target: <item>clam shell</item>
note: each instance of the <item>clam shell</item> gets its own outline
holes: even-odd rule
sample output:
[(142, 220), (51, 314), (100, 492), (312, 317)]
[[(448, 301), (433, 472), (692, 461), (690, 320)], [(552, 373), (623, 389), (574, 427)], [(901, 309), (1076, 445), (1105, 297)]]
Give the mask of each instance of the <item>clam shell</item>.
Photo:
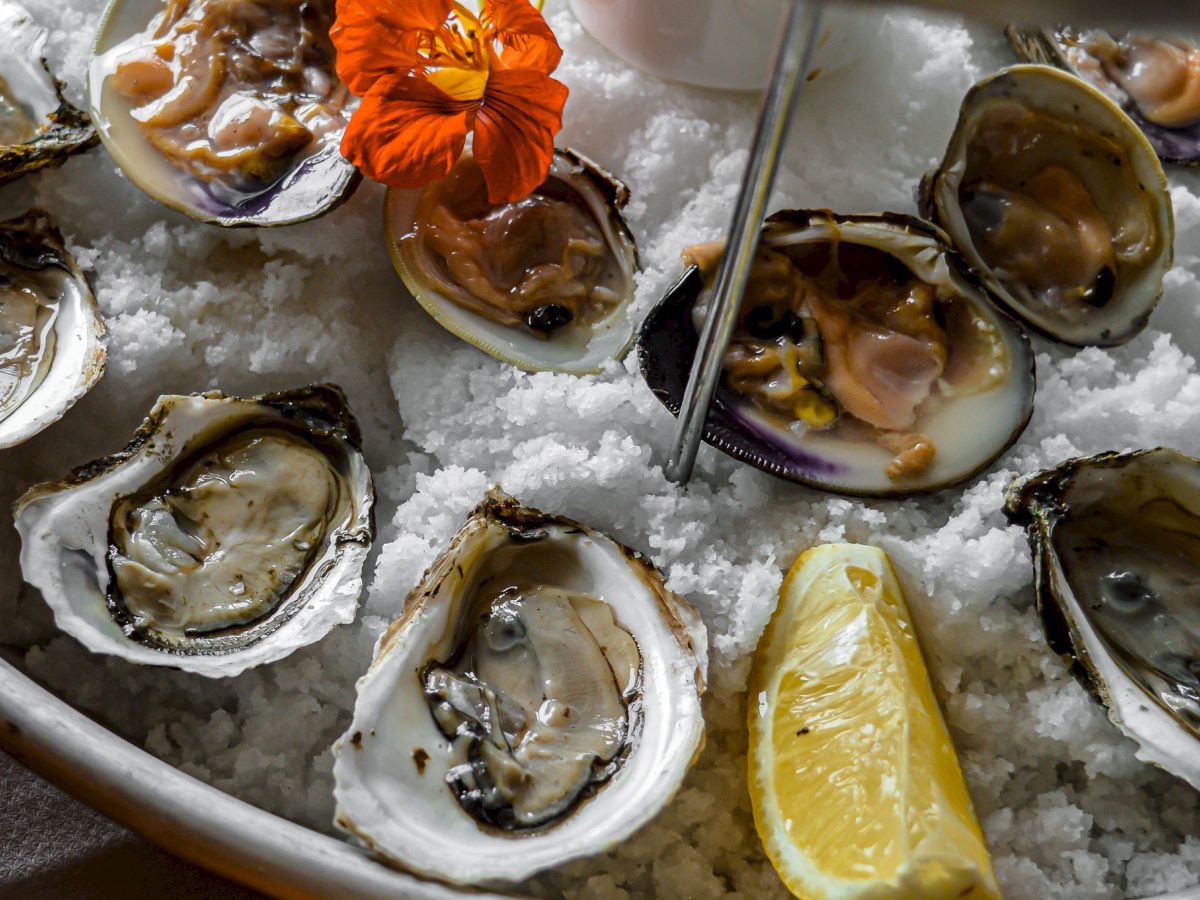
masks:
[(35, 23), (29, 12), (12, 0), (0, 0), (0, 76), (22, 106), (26, 107), (39, 127), (38, 133), (28, 142), (0, 146), (0, 185), (35, 170), (60, 165), (70, 156), (94, 146), (99, 139), (87, 116), (63, 98), (62, 83), (57, 81), (46, 64), (43, 54), (48, 32)]
[(1139, 127), (1162, 161), (1173, 164), (1192, 166), (1200, 165), (1200, 123), (1181, 128), (1168, 128), (1147, 120), (1121, 87), (1105, 77), (1100, 81), (1077, 69), (1071, 64), (1065, 52), (1063, 28), (1024, 28), (1009, 25), (1005, 32), (1011, 47), (1019, 58), (1030, 62), (1055, 66), (1084, 79), (1111, 97)]
[(107, 351), (104, 343), (105, 327), (86, 279), (66, 249), (61, 235), (47, 213), (34, 208), (21, 217), (0, 222), (0, 263), (28, 270), (51, 270), (60, 275), (62, 288), (58, 311), (53, 324), (55, 346), (49, 368), (40, 384), (8, 415), (0, 420), (0, 449), (11, 447), (30, 438), (58, 420), (99, 381), (105, 370)]
[[(94, 652), (109, 653), (139, 664), (168, 666), (211, 677), (231, 676), (257, 665), (275, 661), (324, 636), (336, 625), (353, 621), (361, 591), (361, 572), (374, 535), (372, 479), (361, 454), (361, 437), (340, 390), (330, 384), (243, 399), (214, 392), (184, 396), (162, 396), (124, 450), (79, 467), (61, 481), (36, 485), (14, 504), (15, 525), (22, 539), (21, 566), (24, 578), (41, 591), (59, 627)], [(183, 640), (170, 647), (137, 639), (110, 607), (108, 591), (112, 576), (108, 559), (111, 509), (117, 500), (142, 488), (170, 465), (242, 425), (285, 421), (340, 444), (345, 455), (346, 481), (354, 499), (345, 522), (334, 523), (319, 554), (268, 616), (247, 626)]]
[[(380, 638), (371, 667), (359, 681), (353, 722), (333, 748), (337, 825), (388, 861), (422, 875), (449, 882), (469, 884), (518, 881), (546, 868), (595, 853), (624, 839), (652, 819), (673, 795), (703, 745), (704, 725), (699, 696), (704, 688), (707, 644), (704, 626), (690, 606), (667, 590), (658, 572), (636, 552), (574, 521), (520, 506), (511, 498), (494, 488), (407, 598), (400, 616)], [(497, 569), (602, 598), (637, 642), (641, 655), (641, 725), (632, 736), (626, 760), (613, 777), (563, 819), (542, 829), (514, 834), (483, 827), (464, 810), (444, 780), (451, 760), (447, 741), (437, 727), (422, 689), (421, 673), (428, 661), (447, 659), (454, 649), (457, 617), (475, 583)]]
[[(921, 213), (945, 230), (958, 251), (995, 297), (1024, 324), (1051, 338), (1075, 346), (1114, 346), (1128, 341), (1144, 329), (1162, 291), (1163, 278), (1172, 265), (1174, 233), (1173, 213), (1165, 174), (1154, 150), (1136, 125), (1109, 97), (1072, 75), (1050, 66), (1017, 64), (984, 79), (971, 88), (963, 102), (955, 129), (940, 167), (926, 175), (919, 188)], [(1143, 269), (1124, 275), (1117, 283), (1112, 299), (1077, 323), (1047, 314), (1016, 297), (986, 263), (974, 245), (957, 197), (965, 166), (965, 149), (980, 118), (992, 102), (1014, 99), (1033, 111), (1079, 126), (1124, 147), (1137, 182), (1138, 202), (1147, 204), (1162, 239), (1158, 253)]]
[(132, 183), (155, 200), (198, 221), (226, 227), (266, 227), (290, 225), (322, 216), (347, 200), (362, 181), (360, 172), (340, 154), (340, 135), (332, 135), (311, 155), (298, 157), (293, 166), (273, 184), (256, 193), (230, 198), (204, 181), (176, 168), (149, 143), (129, 114), (126, 104), (104, 85), (113, 63), (110, 52), (123, 42), (145, 30), (151, 19), (163, 9), (163, 0), (110, 0), (98, 28), (88, 72), (88, 109), (106, 150)]
[(635, 240), (620, 214), (630, 195), (626, 186), (591, 160), (568, 149), (556, 150), (548, 177), (569, 183), (605, 229), (607, 241), (627, 270), (627, 293), (609, 317), (592, 325), (586, 343), (560, 336), (541, 339), (521, 329), (506, 327), (466, 309), (429, 286), (421, 276), (419, 265), (404, 236), (413, 221), (420, 190), (388, 190), (384, 216), (388, 243), (394, 265), (406, 287), (426, 311), (447, 330), (490, 355), (531, 372), (544, 370), (573, 374), (586, 374), (598, 371), (607, 360), (621, 357), (633, 339), (635, 327), (626, 307), (633, 294), (633, 274), (638, 266)]
[[(1200, 551), (1200, 461), (1167, 447), (1123, 453), (1112, 452), (1069, 460), (1051, 469), (1015, 480), (1006, 491), (1006, 513), (1011, 522), (1025, 527), (1032, 552), (1037, 603), (1049, 645), (1069, 662), (1075, 675), (1107, 708), (1110, 721), (1140, 745), (1136, 757), (1166, 769), (1200, 790), (1200, 739), (1194, 717), (1189, 728), (1183, 715), (1195, 716), (1196, 700), (1167, 689), (1157, 696), (1130, 674), (1138, 663), (1135, 654), (1117, 652), (1120, 631), (1106, 631), (1118, 623), (1127, 628), (1152, 627), (1154, 651), (1168, 657), (1200, 647), (1200, 631), (1195, 624), (1195, 580), (1200, 577), (1200, 558), (1180, 559), (1158, 546), (1178, 546), (1181, 533)], [(1168, 563), (1190, 587), (1180, 594), (1160, 600), (1151, 593), (1120, 604), (1107, 595), (1085, 567), (1098, 566), (1105, 572), (1125, 564), (1142, 585), (1166, 555), (1172, 556)], [(1109, 546), (1080, 545), (1080, 538), (1065, 530), (1074, 516), (1112, 513), (1109, 539), (1143, 543), (1147, 551), (1132, 562), (1126, 549), (1110, 560)], [(1185, 611), (1182, 618), (1171, 618), (1168, 605), (1172, 600)], [(1197, 662), (1193, 657), (1188, 666), (1194, 680)], [(1175, 711), (1191, 705), (1191, 713)]]
[[(783, 434), (754, 414), (750, 403), (719, 384), (704, 427), (703, 440), (734, 458), (795, 483), (851, 496), (898, 497), (931, 492), (968, 479), (985, 469), (1019, 437), (1032, 413), (1036, 365), (1028, 336), (1003, 313), (993, 308), (980, 286), (961, 274), (940, 230), (916, 218), (897, 214), (838, 215), (823, 211), (783, 211), (770, 217), (764, 239), (768, 245), (797, 242), (824, 242), (836, 234), (843, 243), (862, 243), (902, 255), (919, 277), (949, 282), (998, 328), (1006, 341), (1011, 371), (1003, 387), (950, 403), (919, 427), (938, 446), (938, 456), (926, 472), (900, 482), (889, 480), (883, 469), (893, 454), (877, 446), (842, 441), (811, 431), (801, 437)], [(678, 413), (699, 340), (692, 311), (705, 286), (698, 268), (690, 267), (646, 318), (637, 343), (641, 372), (652, 392), (674, 415)], [(979, 427), (963, 427), (966, 416)]]

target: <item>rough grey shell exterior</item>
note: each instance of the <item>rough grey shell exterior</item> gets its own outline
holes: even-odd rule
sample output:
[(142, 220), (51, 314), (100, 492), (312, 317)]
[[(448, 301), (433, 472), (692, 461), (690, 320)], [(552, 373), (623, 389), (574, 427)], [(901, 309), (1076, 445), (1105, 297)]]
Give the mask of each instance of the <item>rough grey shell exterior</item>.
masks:
[(42, 55), (47, 34), (23, 7), (11, 0), (0, 0), (0, 78), (7, 82), (15, 100), (28, 103), (35, 95), (39, 102), (34, 117), (40, 128), (33, 138), (25, 142), (0, 146), (0, 185), (43, 168), (59, 166), (70, 156), (88, 149), (98, 143), (98, 136), (87, 115), (67, 101), (62, 94), (63, 85), (50, 71)]
[(1049, 646), (1068, 661), (1075, 675), (1107, 707), (1110, 721), (1139, 744), (1138, 759), (1156, 764), (1200, 788), (1200, 626), (1197, 617), (1200, 576), (1200, 462), (1173, 449), (1160, 448), (1071, 459), (1051, 469), (1015, 480), (1006, 491), (1006, 515), (1026, 529), (1033, 557), (1036, 598)]
[(7, 267), (12, 272), (50, 273), (59, 286), (58, 311), (52, 326), (55, 342), (45, 375), (37, 386), (0, 420), (0, 449), (18, 445), (56, 422), (101, 379), (106, 367), (105, 325), (85, 275), (66, 249), (62, 235), (47, 212), (35, 208), (18, 217), (0, 223), (0, 268)]
[[(353, 722), (333, 747), (337, 826), (379, 855), (404, 868), (439, 880), (463, 884), (513, 883), (549, 867), (604, 850), (648, 822), (671, 797), (703, 746), (704, 725), (699, 696), (704, 689), (707, 660), (707, 635), (697, 612), (665, 587), (662, 577), (642, 555), (575, 521), (522, 506), (494, 487), (404, 602), (400, 616), (379, 639), (371, 666), (358, 683)], [(610, 779), (551, 824), (513, 834), (482, 824), (460, 805), (448, 782), (457, 758), (430, 710), (421, 676), (430, 661), (450, 658), (457, 643), (460, 622), (479, 585), (512, 577), (530, 578), (545, 585), (590, 594), (607, 604), (641, 650), (637, 725), (621, 765)]]
[[(59, 481), (34, 486), (14, 504), (15, 525), (22, 538), (21, 566), (24, 578), (39, 589), (54, 612), (57, 625), (93, 651), (114, 654), (139, 664), (171, 666), (211, 677), (225, 677), (280, 658), (324, 636), (333, 626), (353, 621), (361, 590), (361, 573), (374, 536), (372, 479), (361, 453), (361, 434), (340, 389), (330, 384), (240, 399), (217, 392), (161, 398), (126, 447), (114, 454), (83, 465)], [(174, 639), (137, 631), (113, 599), (111, 516), (115, 502), (139, 491), (183, 459), (239, 430), (259, 426), (304, 432), (336, 449), (350, 502), (338, 520), (329, 524), (310, 562), (266, 615), (240, 627)]]

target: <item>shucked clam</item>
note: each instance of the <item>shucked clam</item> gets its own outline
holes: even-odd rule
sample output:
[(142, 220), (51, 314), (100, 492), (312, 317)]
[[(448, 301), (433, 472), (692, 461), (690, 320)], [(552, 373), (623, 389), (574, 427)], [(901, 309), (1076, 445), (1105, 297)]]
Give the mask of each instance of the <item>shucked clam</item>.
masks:
[(1053, 65), (1072, 72), (1109, 96), (1131, 116), (1164, 162), (1191, 165), (1200, 164), (1200, 46), (1194, 38), (1179, 34), (1159, 36), (1137, 32), (1114, 34), (1098, 29), (1076, 29), (1064, 25), (1053, 29), (1029, 29), (1012, 26), (1005, 33), (1017, 54), (1028, 61)]
[(419, 190), (389, 191), (385, 215), (389, 244), (397, 271), (415, 298), (443, 327), (499, 359), (530, 370), (547, 370), (578, 374), (596, 371), (605, 360), (621, 355), (632, 338), (634, 329), (627, 310), (638, 260), (634, 240), (620, 213), (629, 196), (627, 188), (591, 161), (568, 150), (558, 150), (545, 182), (524, 200), (497, 205), (489, 203), (481, 169), (467, 153), (445, 178)]
[[(965, 479), (988, 465), (1017, 438), (1030, 417), (1034, 390), (1034, 359), (1027, 336), (990, 302), (985, 291), (958, 270), (939, 230), (919, 220), (896, 214), (845, 216), (819, 211), (785, 211), (768, 218), (704, 437), (713, 446), (772, 473), (803, 484), (847, 494), (889, 496), (930, 491)], [(638, 342), (642, 373), (657, 397), (677, 413), (694, 354), (707, 302), (708, 284), (720, 248), (698, 247), (683, 254), (693, 265), (647, 318)]]
[(1139, 744), (1138, 758), (1161, 766), (1200, 788), (1200, 462), (1171, 449), (1156, 449), (1072, 459), (1054, 468), (1016, 481), (1008, 489), (1006, 509), (1011, 520), (1026, 527), (1033, 554), (1037, 602), (1051, 647), (1074, 661), (1076, 671), (1108, 708), (1110, 720)]
[(1069, 344), (1110, 346), (1128, 341), (1145, 326), (1160, 294), (1164, 275), (1171, 266), (1174, 227), (1165, 176), (1155, 153), (1133, 121), (1111, 99), (1074, 76), (1050, 67), (1021, 64), (978, 82), (967, 94), (944, 159), (921, 183), (922, 213), (943, 228), (985, 285), (1013, 314), (1042, 333)]
[(249, 398), (212, 393), (161, 397), (126, 449), (75, 470), (62, 481), (34, 486), (13, 507), (22, 542), (21, 563), (23, 577), (41, 591), (60, 627), (93, 651), (115, 654), (137, 663), (170, 666), (214, 677), (234, 675), (249, 667), (279, 659), (354, 618), (361, 586), (361, 572), (373, 535), (371, 478), (362, 457), (359, 431), (340, 390), (328, 385)]
[(0, 222), (0, 449), (10, 447), (33, 436), (57, 420), (102, 377), (106, 364), (105, 327), (86, 279), (66, 249), (61, 234), (45, 212), (33, 209), (21, 217)]
[(704, 626), (687, 603), (667, 591), (658, 572), (635, 552), (576, 522), (523, 507), (494, 488), (406, 600), (400, 616), (380, 639), (371, 667), (359, 682), (353, 722), (333, 749), (337, 824), (379, 854), (419, 874), (455, 883), (512, 882), (578, 857), (602, 851), (648, 822), (673, 795), (704, 741), (699, 695), (704, 689), (707, 644)]
[(49, 70), (43, 57), (47, 34), (22, 6), (12, 0), (0, 0), (0, 184), (44, 167), (59, 165), (69, 156), (93, 146), (97, 141), (96, 133), (85, 114), (63, 98), (61, 85)]
[(335, 51), (328, 34), (335, 14), (335, 0), (111, 0), (101, 23), (89, 71), (89, 106), (106, 148), (131, 181), (155, 199), (194, 218), (225, 226), (267, 226), (291, 224), (323, 214), (347, 198), (361, 179), (356, 169), (341, 156), (339, 144), (348, 118), (351, 97), (334, 69)]

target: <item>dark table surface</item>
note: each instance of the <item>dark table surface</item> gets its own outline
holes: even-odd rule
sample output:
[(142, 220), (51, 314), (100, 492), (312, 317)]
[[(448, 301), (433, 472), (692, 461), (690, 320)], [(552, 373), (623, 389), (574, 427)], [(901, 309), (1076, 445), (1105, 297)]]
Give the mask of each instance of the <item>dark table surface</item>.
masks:
[(260, 895), (174, 857), (70, 797), (0, 751), (0, 898), (95, 900), (217, 898), (233, 900), (259, 900)]

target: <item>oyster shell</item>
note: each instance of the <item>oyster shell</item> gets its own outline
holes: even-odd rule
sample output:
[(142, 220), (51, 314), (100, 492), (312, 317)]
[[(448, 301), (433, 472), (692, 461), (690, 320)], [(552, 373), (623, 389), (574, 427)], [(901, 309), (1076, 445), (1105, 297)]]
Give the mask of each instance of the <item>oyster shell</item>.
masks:
[(518, 881), (548, 867), (605, 849), (647, 823), (670, 799), (702, 746), (704, 729), (699, 697), (704, 687), (707, 647), (704, 626), (689, 605), (666, 590), (658, 572), (636, 552), (571, 520), (528, 509), (494, 487), (405, 602), (401, 615), (380, 638), (371, 667), (359, 682), (353, 722), (333, 748), (337, 825), (388, 860), (427, 877), (463, 884)]
[(34, 209), (19, 217), (0, 222), (0, 450), (21, 443), (61, 418), (102, 376), (106, 365), (105, 328), (87, 281), (64, 246), (62, 236), (46, 212)]
[[(845, 216), (822, 211), (784, 211), (769, 217), (719, 387), (705, 425), (704, 440), (729, 455), (796, 483), (850, 495), (899, 496), (930, 491), (961, 481), (984, 469), (1018, 437), (1031, 415), (1035, 381), (1033, 352), (1023, 331), (994, 307), (984, 289), (959, 271), (940, 231), (924, 221), (897, 214)], [(677, 415), (697, 345), (701, 319), (695, 309), (706, 302), (706, 283), (693, 265), (645, 320), (637, 347), (643, 376), (657, 398)]]
[(34, 486), (13, 507), (22, 543), (21, 562), (23, 577), (42, 592), (60, 627), (93, 651), (115, 654), (140, 664), (165, 665), (213, 677), (234, 675), (251, 666), (273, 661), (324, 636), (333, 626), (353, 620), (361, 588), (361, 571), (373, 537), (373, 486), (362, 456), (360, 433), (339, 388), (325, 385), (243, 399), (217, 393), (161, 397), (124, 451), (78, 468), (63, 481)]
[(480, 169), (467, 153), (447, 177), (420, 190), (388, 190), (384, 222), (395, 268), (414, 297), (447, 330), (497, 358), (528, 370), (548, 370), (576, 374), (596, 371), (607, 360), (623, 354), (635, 331), (626, 307), (633, 294), (637, 255), (634, 240), (620, 213), (628, 198), (627, 188), (593, 162), (569, 150), (556, 150), (548, 178), (530, 197), (512, 204), (490, 205)]
[(987, 287), (1013, 314), (1038, 331), (1068, 344), (1110, 346), (1126, 342), (1144, 328), (1162, 290), (1163, 277), (1171, 265), (1174, 231), (1171, 204), (1161, 164), (1135, 123), (1105, 95), (1071, 75), (1047, 66), (1015, 65), (981, 81), (968, 92), (942, 164), (923, 179), (920, 190), (922, 214), (941, 226)]
[(62, 94), (62, 84), (55, 79), (42, 57), (48, 33), (36, 24), (27, 10), (12, 0), (0, 0), (0, 185), (43, 167), (61, 165), (69, 156), (94, 146), (98, 140), (95, 130), (84, 113), (65, 100)]
[(1191, 38), (1180, 35), (1158, 37), (1139, 33), (1116, 35), (1097, 29), (1078, 30), (1067, 26), (1031, 29), (1011, 26), (1005, 30), (1010, 44), (1021, 59), (1058, 67), (1077, 75), (1113, 99), (1138, 125), (1163, 162), (1200, 166), (1200, 46)]
[(1139, 744), (1138, 759), (1159, 765), (1200, 789), (1200, 620), (1196, 599), (1200, 588), (1200, 461), (1167, 448), (1108, 454), (1070, 460), (1054, 468), (1016, 481), (1008, 489), (1005, 509), (1011, 521), (1026, 527), (1033, 555), (1037, 601), (1050, 647), (1072, 661), (1075, 672), (1107, 707), (1111, 722)]
[(243, 0), (234, 4), (213, 0), (110, 0), (99, 29), (89, 69), (89, 109), (106, 149), (132, 182), (154, 199), (193, 218), (222, 226), (279, 226), (321, 216), (348, 198), (362, 178), (355, 167), (341, 156), (340, 145), (352, 99), (334, 70), (334, 49), (327, 32), (334, 19), (334, 0)]

